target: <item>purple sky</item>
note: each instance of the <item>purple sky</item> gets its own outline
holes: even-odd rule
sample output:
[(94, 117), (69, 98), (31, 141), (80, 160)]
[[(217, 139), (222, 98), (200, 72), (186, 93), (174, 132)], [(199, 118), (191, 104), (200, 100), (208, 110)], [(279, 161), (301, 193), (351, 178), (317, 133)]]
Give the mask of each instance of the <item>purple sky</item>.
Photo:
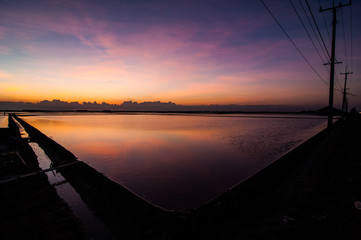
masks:
[[(77, 1), (65, 0), (31, 1), (1, 0), (0, 8), (0, 101), (36, 101), (58, 99), (69, 101), (91, 101), (120, 103), (125, 100), (144, 101), (170, 101), (180, 104), (249, 104), (328, 105), (329, 68), (322, 65), (326, 59), (310, 28), (299, 1), (293, 0), (294, 4), (315, 42), (323, 58), (319, 57), (295, 13), (289, 1), (273, 0), (264, 1), (323, 80), (310, 68), (267, 11), (260, 1), (140, 1), (132, 0)], [(343, 88), (344, 77), (339, 74), (344, 71), (346, 66), (354, 74), (349, 76), (350, 92), (358, 96), (349, 96), (350, 106), (361, 109), (360, 56), (361, 33), (359, 29), (361, 1), (354, 1), (352, 7), (344, 7), (338, 14), (336, 59), (344, 62), (336, 67), (336, 90)], [(319, 7), (327, 8), (332, 6), (332, 0), (308, 0), (329, 50), (330, 42), (326, 29), (331, 32), (331, 12), (319, 13)], [(335, 106), (339, 107), (343, 96), (335, 90)], [(353, 42), (351, 55), (350, 9), (352, 10)], [(303, 6), (307, 8), (306, 3), (302, 0)]]

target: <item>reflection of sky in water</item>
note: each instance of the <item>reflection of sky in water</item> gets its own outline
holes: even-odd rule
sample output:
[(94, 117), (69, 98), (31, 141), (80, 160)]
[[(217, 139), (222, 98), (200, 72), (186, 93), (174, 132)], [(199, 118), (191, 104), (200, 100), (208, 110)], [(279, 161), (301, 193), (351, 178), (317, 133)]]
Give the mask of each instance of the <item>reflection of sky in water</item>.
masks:
[(24, 119), (74, 153), (79, 159), (88, 163), (102, 173), (152, 202), (163, 207), (172, 209), (196, 207), (216, 196), (245, 179), (300, 143), (325, 127), (326, 119), (268, 118), (250, 118), (229, 116), (167, 115), (95, 115), (63, 116), (45, 116), (25, 117)]
[(2, 116), (4, 115), (0, 116), (0, 128), (7, 128), (8, 126), (8, 116)]
[[(56, 189), (57, 193), (71, 208), (74, 212), (82, 221), (85, 227), (86, 232), (94, 239), (108, 239), (110, 235), (107, 229), (102, 222), (99, 221), (86, 206), (82, 200), (80, 196), (68, 182), (64, 178), (57, 170), (55, 170), (46, 172), (47, 178), (48, 176), (49, 183), (54, 185)], [(42, 148), (40, 148), (38, 144), (34, 142), (29, 142), (29, 144), (32, 148), (36, 154), (40, 169), (47, 169), (51, 167), (51, 161), (45, 153)]]

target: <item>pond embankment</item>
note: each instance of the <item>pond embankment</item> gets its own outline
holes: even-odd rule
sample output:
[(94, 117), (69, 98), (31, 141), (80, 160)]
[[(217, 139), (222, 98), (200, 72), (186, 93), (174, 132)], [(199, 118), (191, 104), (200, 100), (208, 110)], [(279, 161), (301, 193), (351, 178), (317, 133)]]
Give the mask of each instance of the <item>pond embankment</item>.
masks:
[(323, 131), (269, 166), (250, 178), (207, 204), (193, 211), (187, 218), (184, 225), (177, 232), (178, 239), (185, 239), (191, 236), (197, 239), (361, 239), (361, 151), (361, 121), (358, 115), (350, 117), (347, 121), (340, 121), (331, 128)]
[(13, 116), (24, 128), (33, 141), (37, 142), (53, 163), (53, 166), (63, 166), (64, 164), (75, 163), (57, 169), (61, 174), (77, 192), (81, 197), (93, 214), (107, 224), (112, 232), (115, 238), (124, 239), (157, 238), (167, 231), (169, 227), (178, 219), (178, 214), (164, 210), (152, 205), (117, 183), (111, 180), (82, 161), (78, 161), (74, 155), (66, 149), (27, 123), (17, 116)]
[[(1, 128), (0, 131), (0, 180), (6, 182), (0, 184), (0, 239), (87, 239), (82, 224), (65, 202), (58, 196), (54, 188), (49, 182), (45, 173), (41, 173), (38, 164), (36, 155), (28, 144), (26, 139), (22, 139), (18, 129), (14, 122), (10, 117), (9, 122), (9, 128)], [(5, 181), (15, 177), (30, 174), (36, 172), (40, 172), (28, 177), (10, 181)]]

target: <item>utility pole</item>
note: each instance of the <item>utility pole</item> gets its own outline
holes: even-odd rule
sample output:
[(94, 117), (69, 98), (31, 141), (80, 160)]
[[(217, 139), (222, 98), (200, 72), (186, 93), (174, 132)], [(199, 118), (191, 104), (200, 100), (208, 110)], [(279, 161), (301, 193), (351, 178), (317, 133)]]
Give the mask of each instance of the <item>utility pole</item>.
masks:
[(347, 78), (348, 74), (353, 74), (353, 72), (348, 72), (347, 69), (347, 65), (344, 73), (340, 73), (341, 75), (345, 75), (344, 87), (343, 91), (343, 95), (342, 110), (344, 112), (345, 116), (348, 111), (347, 96), (346, 97), (347, 93), (347, 87), (346, 89), (347, 83)]
[(332, 127), (333, 117), (333, 103), (334, 87), (334, 83), (335, 63), (335, 57), (336, 27), (337, 22), (336, 19), (336, 13), (338, 8), (340, 8), (351, 5), (351, 1), (347, 4), (341, 4), (341, 1), (338, 6), (335, 6), (335, 1), (333, 0), (333, 7), (325, 9), (320, 8), (320, 12), (327, 11), (332, 11), (333, 13), (333, 20), (332, 25), (333, 23), (332, 42), (331, 56), (330, 63), (331, 66), (330, 77), (329, 100), (328, 113), (328, 127)]

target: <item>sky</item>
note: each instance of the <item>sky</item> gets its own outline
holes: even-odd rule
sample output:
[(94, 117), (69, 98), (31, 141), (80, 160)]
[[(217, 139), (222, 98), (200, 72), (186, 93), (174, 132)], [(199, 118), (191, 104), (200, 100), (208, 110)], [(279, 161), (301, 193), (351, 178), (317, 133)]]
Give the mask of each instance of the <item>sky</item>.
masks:
[[(169, 101), (186, 105), (213, 104), (268, 105), (328, 105), (329, 85), (329, 66), (325, 65), (329, 60), (317, 41), (304, 12), (303, 7), (312, 22), (305, 0), (292, 2), (320, 54), (315, 49), (293, 8), (290, 1), (278, 0), (263, 0), (300, 51), (293, 45), (260, 1), (236, 0), (181, 1), (165, 0), (73, 0), (0, 0), (0, 101), (17, 101), (36, 102), (55, 99), (83, 102), (93, 101), (117, 104), (127, 101)], [(361, 33), (359, 28), (361, 21), (361, 1), (353, 1), (352, 7), (344, 7), (338, 10), (338, 17), (336, 45), (336, 60), (344, 62), (336, 65), (335, 96), (335, 106), (339, 107), (342, 101), (342, 91), (345, 76), (339, 74), (347, 68), (354, 73), (348, 76), (349, 106), (361, 109)], [(331, 11), (319, 12), (319, 7), (328, 8), (332, 6), (332, 0), (309, 0), (309, 4), (329, 52), (332, 15)], [(301, 56), (301, 52), (309, 63)]]

